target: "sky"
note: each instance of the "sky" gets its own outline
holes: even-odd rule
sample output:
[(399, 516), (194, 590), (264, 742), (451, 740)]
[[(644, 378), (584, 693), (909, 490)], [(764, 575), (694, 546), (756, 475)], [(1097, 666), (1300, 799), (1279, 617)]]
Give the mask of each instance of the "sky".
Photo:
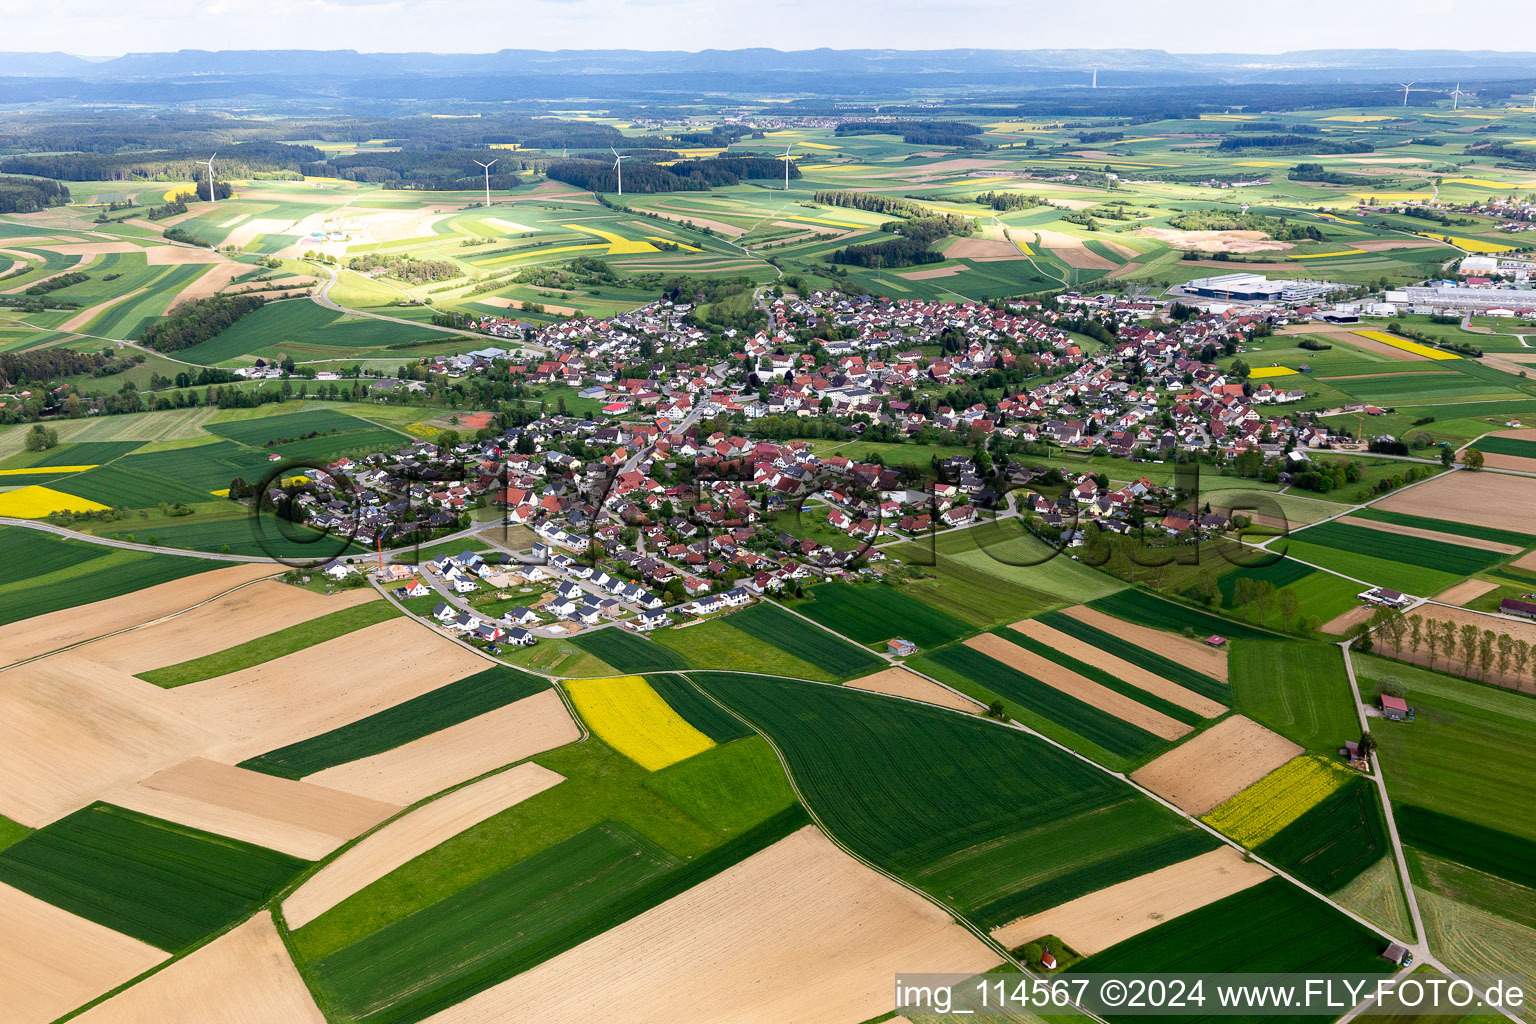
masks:
[(710, 0), (162, 0), (0, 0), (0, 51), (59, 51), (92, 56), (183, 49), (351, 49), (363, 51), (489, 52), (501, 49), (598, 49), (691, 50), (763, 46), (781, 49), (842, 48), (928, 49), (981, 47), (1002, 49), (1141, 48), (1186, 52), (1275, 53), (1293, 49), (1366, 48), (1530, 49), (1536, 8), (1523, 0), (1489, 0), (1473, 8), (1447, 0), (1399, 0), (1388, 8), (1366, 0), (1288, 0), (1283, 4), (1194, 5), (1163, 0), (1094, 0), (1085, 4), (1052, 0), (754, 0), (734, 6)]

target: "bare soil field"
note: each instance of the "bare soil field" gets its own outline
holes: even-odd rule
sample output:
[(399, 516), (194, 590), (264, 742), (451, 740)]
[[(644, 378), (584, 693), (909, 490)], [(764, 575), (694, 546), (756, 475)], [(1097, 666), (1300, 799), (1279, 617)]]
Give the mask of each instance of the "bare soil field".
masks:
[(302, 884), (282, 905), (288, 927), (299, 928), (391, 871), (470, 827), (564, 780), (563, 776), (530, 762), (480, 781), (420, 807), (365, 838)]
[(60, 331), (74, 332), (83, 330), (89, 323), (106, 310), (114, 306), (137, 296), (148, 290), (147, 287), (142, 287), (87, 308), (74, 315), (60, 325)]
[[(493, 296), (476, 300), (486, 304), (508, 309), (520, 309), (525, 300), (511, 298), (500, 296)], [(540, 302), (546, 311), (554, 314), (567, 316), (576, 315), (579, 311), (574, 307), (552, 304), (545, 302)]]
[(1536, 478), (1463, 471), (1441, 475), (1390, 496), (1375, 505), (1379, 508), (1432, 518), (1444, 519), (1517, 532), (1533, 532), (1531, 508), (1536, 507)]
[(1192, 815), (1204, 814), (1302, 752), (1303, 748), (1243, 716), (1233, 715), (1178, 747), (1160, 756), (1132, 774), (1132, 779), (1162, 796)]
[(325, 1020), (292, 962), (268, 911), (263, 910), (250, 920), (174, 964), (75, 1018), (83, 1024), (165, 1024), (169, 1022), (212, 1024), (324, 1024)]
[(1369, 620), (1374, 611), (1372, 606), (1361, 605), (1341, 614), (1320, 627), (1322, 632), (1337, 635), (1347, 635), (1349, 631), (1359, 624)]
[(411, 619), (399, 618), (383, 622), (251, 668), (164, 692), (170, 707), (196, 720), (216, 724), (225, 741), (221, 746), (204, 752), (208, 757), (232, 763), (348, 723), (487, 668), (488, 662), (445, 638), (442, 634)]
[(83, 651), (91, 660), (133, 674), (194, 659), (239, 645), (322, 615), (381, 599), (371, 587), (344, 591), (331, 595), (319, 594), (274, 580), (262, 580), (190, 609), (89, 644)]
[(309, 860), (320, 860), (339, 846), (398, 812), (399, 806), (303, 782), (290, 780), (194, 757), (106, 797), (110, 802), (179, 823), (249, 842)]
[(1514, 567), (1524, 569), (1536, 570), (1536, 552), (1532, 552), (1510, 563)]
[(1012, 242), (1003, 239), (981, 238), (960, 238), (949, 246), (945, 251), (945, 255), (951, 258), (974, 258), (987, 260), (1000, 259), (1025, 259), (1023, 255)]
[(981, 704), (947, 688), (924, 678), (904, 668), (894, 667), (848, 682), (847, 687), (891, 695), (971, 713), (977, 713), (984, 709)]
[(1089, 250), (1083, 239), (1063, 232), (1045, 229), (1035, 229), (1036, 245), (1050, 250), (1070, 266), (1080, 269), (1109, 270), (1118, 268), (1118, 264)]
[(107, 254), (135, 253), (144, 251), (144, 247), (128, 241), (98, 241), (94, 242), (52, 242), (45, 247), (63, 255), (77, 255), (83, 258)]
[(969, 268), (959, 265), (897, 274), (896, 276), (911, 280), (922, 280), (949, 277), (964, 273)]
[(308, 776), (305, 781), (401, 805), (410, 804), (472, 777), (579, 739), (581, 734), (557, 692), (552, 688), (377, 755), (341, 765)]
[[(427, 1019), (432, 1024), (496, 1024), (524, 1015), (543, 1024), (588, 1024), (597, 1020), (638, 1024), (869, 1020), (893, 1009), (892, 975), (920, 963), (925, 969), (971, 973), (993, 967), (997, 955), (925, 899), (861, 865), (833, 846), (815, 827), (808, 826), (703, 883), (561, 955)], [(606, 979), (600, 987), (588, 983), (597, 975)]]
[(123, 787), (211, 745), (218, 737), (197, 718), (183, 717), (166, 699), (169, 692), (96, 663), (73, 651), (42, 659), (0, 675), (0, 813), (37, 828), (83, 806), (104, 793)]
[(1501, 469), (1529, 473), (1536, 473), (1536, 459), (1492, 453), (1484, 453), (1485, 467), (1492, 469)]
[(0, 628), (0, 666), (130, 627), (143, 624), (201, 603), (237, 586), (272, 575), (277, 567), (267, 563), (242, 563), (164, 583), (122, 596), (22, 620)]
[(1443, 243), (1427, 239), (1409, 239), (1381, 238), (1379, 239), (1367, 239), (1351, 241), (1349, 246), (1367, 251), (1389, 251), (1394, 250), (1442, 247)]
[(1214, 252), (1246, 253), (1287, 250), (1295, 247), (1292, 243), (1273, 240), (1263, 232), (1242, 230), (1219, 231), (1185, 231), (1167, 228), (1141, 227), (1131, 234), (1152, 238), (1180, 249)]
[[(1488, 592), (1497, 589), (1498, 584), (1478, 579), (1469, 579), (1448, 589), (1433, 597), (1434, 602), (1451, 605), (1464, 605)], [(1536, 552), (1533, 552), (1529, 557), (1536, 557)]]
[(233, 262), (222, 262), (213, 266), (184, 287), (172, 303), (170, 308), (192, 300), (212, 297), (228, 286), (236, 276), (249, 269), (246, 265)]
[(1009, 627), (1075, 659), (1102, 670), (1119, 679), (1207, 718), (1218, 717), (1228, 711), (1225, 706), (1138, 666), (1125, 661), (1075, 637), (1058, 631), (1037, 620), (1022, 620)]
[(1011, 949), (1047, 935), (1055, 935), (1080, 954), (1092, 955), (1169, 920), (1198, 909), (1272, 877), (1272, 871), (1246, 859), (1240, 850), (1225, 845), (1215, 850), (1108, 887), (993, 930), (992, 936)]
[(747, 229), (731, 224), (706, 218), (685, 209), (680, 209), (662, 204), (655, 204), (647, 209), (663, 219), (686, 224), (690, 223), (696, 227), (707, 227), (726, 237), (734, 238), (746, 233)]
[[(262, 235), (271, 234), (295, 234), (293, 227), (295, 222), (289, 219), (254, 218), (241, 224), (232, 230), (223, 244), (241, 250)], [(307, 201), (301, 197), (293, 201)]]
[(1175, 740), (1189, 733), (1191, 727), (1017, 645), (997, 636), (984, 633), (965, 641), (965, 645), (993, 659), (1166, 740)]
[(0, 1002), (5, 1020), (17, 1024), (44, 1024), (134, 977), (168, 957), (163, 951), (56, 907), (12, 887), (0, 883)]
[(1228, 682), (1227, 656), (1225, 651), (1212, 648), (1199, 641), (1118, 619), (1086, 606), (1074, 606), (1064, 610), (1065, 613), (1101, 631), (1133, 641), (1152, 652), (1206, 674), (1223, 682)]
[(1361, 527), (1394, 534), (1419, 538), (1504, 554), (1519, 554), (1523, 548), (1503, 543), (1459, 536), (1432, 530), (1406, 526), (1351, 516), (1345, 516), (1336, 521), (1343, 524)]

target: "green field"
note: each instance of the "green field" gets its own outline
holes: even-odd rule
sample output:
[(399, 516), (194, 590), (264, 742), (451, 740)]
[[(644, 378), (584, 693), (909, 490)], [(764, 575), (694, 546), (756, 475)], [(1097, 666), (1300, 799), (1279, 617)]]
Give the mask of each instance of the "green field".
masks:
[(346, 315), (304, 298), (266, 304), (211, 339), (177, 353), (181, 359), (205, 365), (234, 362), (251, 362), (247, 357), (285, 351), (295, 353), (295, 358), (344, 358), (353, 353), (452, 337), (425, 327), (416, 327), (364, 317)]
[(305, 861), (254, 845), (98, 802), (56, 821), (0, 851), (0, 880), (54, 905), (173, 953), (247, 916), (305, 867)]
[(1201, 715), (1123, 680), (1105, 670), (1081, 661), (1025, 634), (1011, 629), (995, 630), (994, 634), (1087, 678), (1178, 721), (1192, 726), (1204, 720)]
[(667, 647), (617, 627), (585, 632), (571, 638), (569, 642), (578, 648), (600, 659), (621, 673), (665, 672), (689, 667), (688, 659)]
[(1382, 858), (1391, 856), (1390, 840), (1376, 787), (1364, 777), (1356, 777), (1314, 806), (1276, 835), (1260, 844), (1256, 851), (1267, 860), (1280, 866), (1305, 883), (1325, 893), (1337, 892)]
[[(328, 434), (367, 429), (372, 425), (344, 413), (322, 408), (300, 412), (286, 413), (258, 418), (208, 424), (205, 429), (209, 432), (248, 446), (259, 447), (279, 442), (303, 439), (312, 434)], [(407, 438), (400, 436), (401, 445), (407, 443)]]
[(875, 671), (881, 668), (885, 663), (870, 653), (854, 646), (772, 603), (760, 602), (725, 617), (722, 621), (732, 628), (819, 666), (836, 678), (846, 678)]
[(719, 744), (723, 744), (755, 734), (737, 718), (704, 695), (685, 676), (672, 674), (654, 674), (645, 676), (648, 684), (687, 722)]
[(1437, 857), (1464, 865), (1527, 887), (1536, 886), (1536, 841), (1468, 821), (1464, 818), (1408, 804), (1397, 804), (1393, 811), (1402, 842)]
[(918, 567), (929, 577), (910, 584), (908, 593), (943, 612), (980, 628), (1011, 622), (1060, 603), (1049, 595), (1002, 577), (991, 571), (995, 564), (982, 552), (973, 553), (988, 564), (977, 566), (944, 554), (934, 554), (918, 543), (903, 543), (885, 549), (890, 556)]
[(500, 666), (476, 673), (346, 725), (241, 762), (241, 767), (294, 780), (341, 764), (386, 751), (493, 710), (548, 688), (543, 679)]
[(1124, 768), (1147, 759), (1164, 746), (1166, 742), (1147, 731), (996, 660), (964, 644), (957, 644), (911, 658), (913, 668), (942, 680), (986, 704), (1001, 697), (1009, 716), (1050, 737), (1113, 768)]
[(1220, 635), (1230, 640), (1239, 638), (1272, 639), (1273, 634), (1212, 615), (1195, 608), (1153, 596), (1144, 591), (1130, 589), (1088, 602), (1090, 606), (1106, 614), (1155, 628), (1176, 632), (1192, 631), (1196, 636)]
[(206, 656), (140, 673), (137, 677), (163, 687), (176, 687), (237, 671), (303, 650), (343, 635), (396, 617), (399, 613), (388, 601), (376, 600), (327, 614)]
[[(690, 674), (702, 687), (764, 731), (786, 757), (798, 789), (828, 828), (862, 855), (967, 913), (991, 906), (993, 915), (1007, 913), (1003, 900), (1092, 864), (1164, 842), (1186, 829), (1175, 816), (1155, 807), (1112, 777), (1024, 733), (971, 717), (858, 691), (766, 677), (702, 672)], [(1096, 843), (1083, 843), (1084, 828), (1092, 828)]]
[(922, 602), (891, 586), (871, 585), (853, 585), (835, 582), (821, 585), (808, 592), (809, 601), (793, 605), (796, 611), (860, 643), (872, 646), (894, 637), (902, 637), (924, 648), (938, 647), (973, 631), (968, 624)]
[(1359, 739), (1361, 731), (1340, 650), (1332, 645), (1276, 641), (1244, 640), (1234, 643), (1229, 658), (1229, 676), (1236, 710), (1314, 752), (1333, 754), (1347, 741)]
[[(1073, 965), (1073, 973), (1271, 972), (1380, 974), (1390, 971), (1390, 965), (1379, 957), (1386, 944), (1378, 935), (1282, 879), (1274, 878), (1164, 923)], [(1186, 1021), (1267, 1019), (1263, 1014), (1238, 1018), (1193, 1014), (1180, 1016)], [(1135, 1019), (1112, 1014), (1110, 1020)]]
[(1496, 454), (1513, 456), (1523, 458), (1536, 459), (1536, 442), (1515, 438), (1491, 436), (1478, 439), (1474, 446), (1486, 454)]
[[(1379, 558), (1335, 547), (1312, 543), (1306, 539), (1310, 531), (1286, 538), (1276, 546), (1294, 558), (1316, 564), (1356, 580), (1397, 590), (1405, 594), (1430, 595), (1437, 593), (1459, 582), (1462, 576), (1434, 568), (1418, 566), (1390, 558)], [(1396, 535), (1381, 533), (1389, 538)]]
[(674, 651), (692, 667), (708, 669), (735, 669), (741, 666), (749, 666), (758, 672), (822, 681), (837, 681), (837, 677), (826, 668), (731, 626), (728, 621), (731, 615), (721, 615), (701, 623), (680, 628), (658, 630), (651, 634), (656, 644)]
[(1353, 517), (1452, 534), (1468, 538), (1525, 547), (1536, 545), (1536, 534), (1526, 534), (1473, 524), (1426, 517), (1370, 507), (1350, 513)]
[(1307, 544), (1332, 548), (1385, 561), (1394, 561), (1464, 576), (1489, 567), (1505, 557), (1494, 552), (1378, 530), (1333, 521), (1306, 529), (1294, 536)]
[[(63, 545), (105, 552), (90, 558), (54, 555), (71, 561), (51, 571), (0, 585), (0, 625), (125, 594), (201, 572), (226, 567), (229, 563), (182, 556), (99, 548), (86, 542), (62, 540)], [(0, 527), (0, 538), (8, 543), (19, 536), (32, 537), (37, 533), (21, 527)]]

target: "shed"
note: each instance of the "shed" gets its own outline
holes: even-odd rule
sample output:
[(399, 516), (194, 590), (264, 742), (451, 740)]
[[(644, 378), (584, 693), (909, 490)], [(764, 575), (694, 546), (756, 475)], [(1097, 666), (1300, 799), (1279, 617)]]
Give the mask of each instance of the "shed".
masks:
[(1383, 694), (1379, 698), (1379, 704), (1384, 717), (1390, 720), (1403, 720), (1407, 716), (1409, 709), (1404, 698)]
[(887, 649), (890, 654), (898, 656), (907, 656), (915, 653), (918, 649), (916, 644), (908, 640), (900, 638), (893, 638), (887, 641)]
[(1042, 952), (1040, 962), (1042, 967), (1048, 970), (1055, 970), (1058, 965), (1057, 960), (1048, 948)]
[(1397, 966), (1406, 966), (1412, 964), (1412, 956), (1407, 948), (1397, 943), (1392, 943), (1381, 953), (1381, 958), (1390, 962)]
[(1210, 635), (1204, 641), (1205, 644), (1214, 648), (1220, 648), (1224, 647), (1227, 641), (1224, 637), (1217, 635)]

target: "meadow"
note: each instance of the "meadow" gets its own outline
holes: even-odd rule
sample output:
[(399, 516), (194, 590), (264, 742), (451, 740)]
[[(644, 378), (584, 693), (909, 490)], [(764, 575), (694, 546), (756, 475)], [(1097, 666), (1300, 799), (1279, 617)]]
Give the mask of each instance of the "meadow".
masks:
[(909, 584), (910, 595), (943, 612), (979, 628), (986, 628), (1018, 619), (1060, 603), (1051, 596), (1000, 576), (987, 565), (973, 565), (954, 557), (929, 551), (918, 543), (902, 543), (885, 549), (889, 555), (920, 569), (925, 577)]
[(585, 632), (570, 638), (569, 643), (597, 658), (622, 673), (669, 671), (689, 667), (689, 662), (683, 655), (643, 637), (616, 627)]
[(549, 688), (546, 682), (540, 678), (498, 665), (455, 681), (364, 718), (241, 762), (239, 767), (296, 780), (325, 769), (381, 753), (494, 710)]
[(876, 670), (883, 665), (882, 661), (867, 651), (860, 649), (769, 602), (760, 602), (723, 618), (722, 622), (732, 628), (821, 668), (835, 678), (848, 678)]
[(0, 850), (0, 880), (64, 909), (165, 950), (174, 953), (248, 915), (305, 867), (305, 863), (291, 856), (98, 801)]

